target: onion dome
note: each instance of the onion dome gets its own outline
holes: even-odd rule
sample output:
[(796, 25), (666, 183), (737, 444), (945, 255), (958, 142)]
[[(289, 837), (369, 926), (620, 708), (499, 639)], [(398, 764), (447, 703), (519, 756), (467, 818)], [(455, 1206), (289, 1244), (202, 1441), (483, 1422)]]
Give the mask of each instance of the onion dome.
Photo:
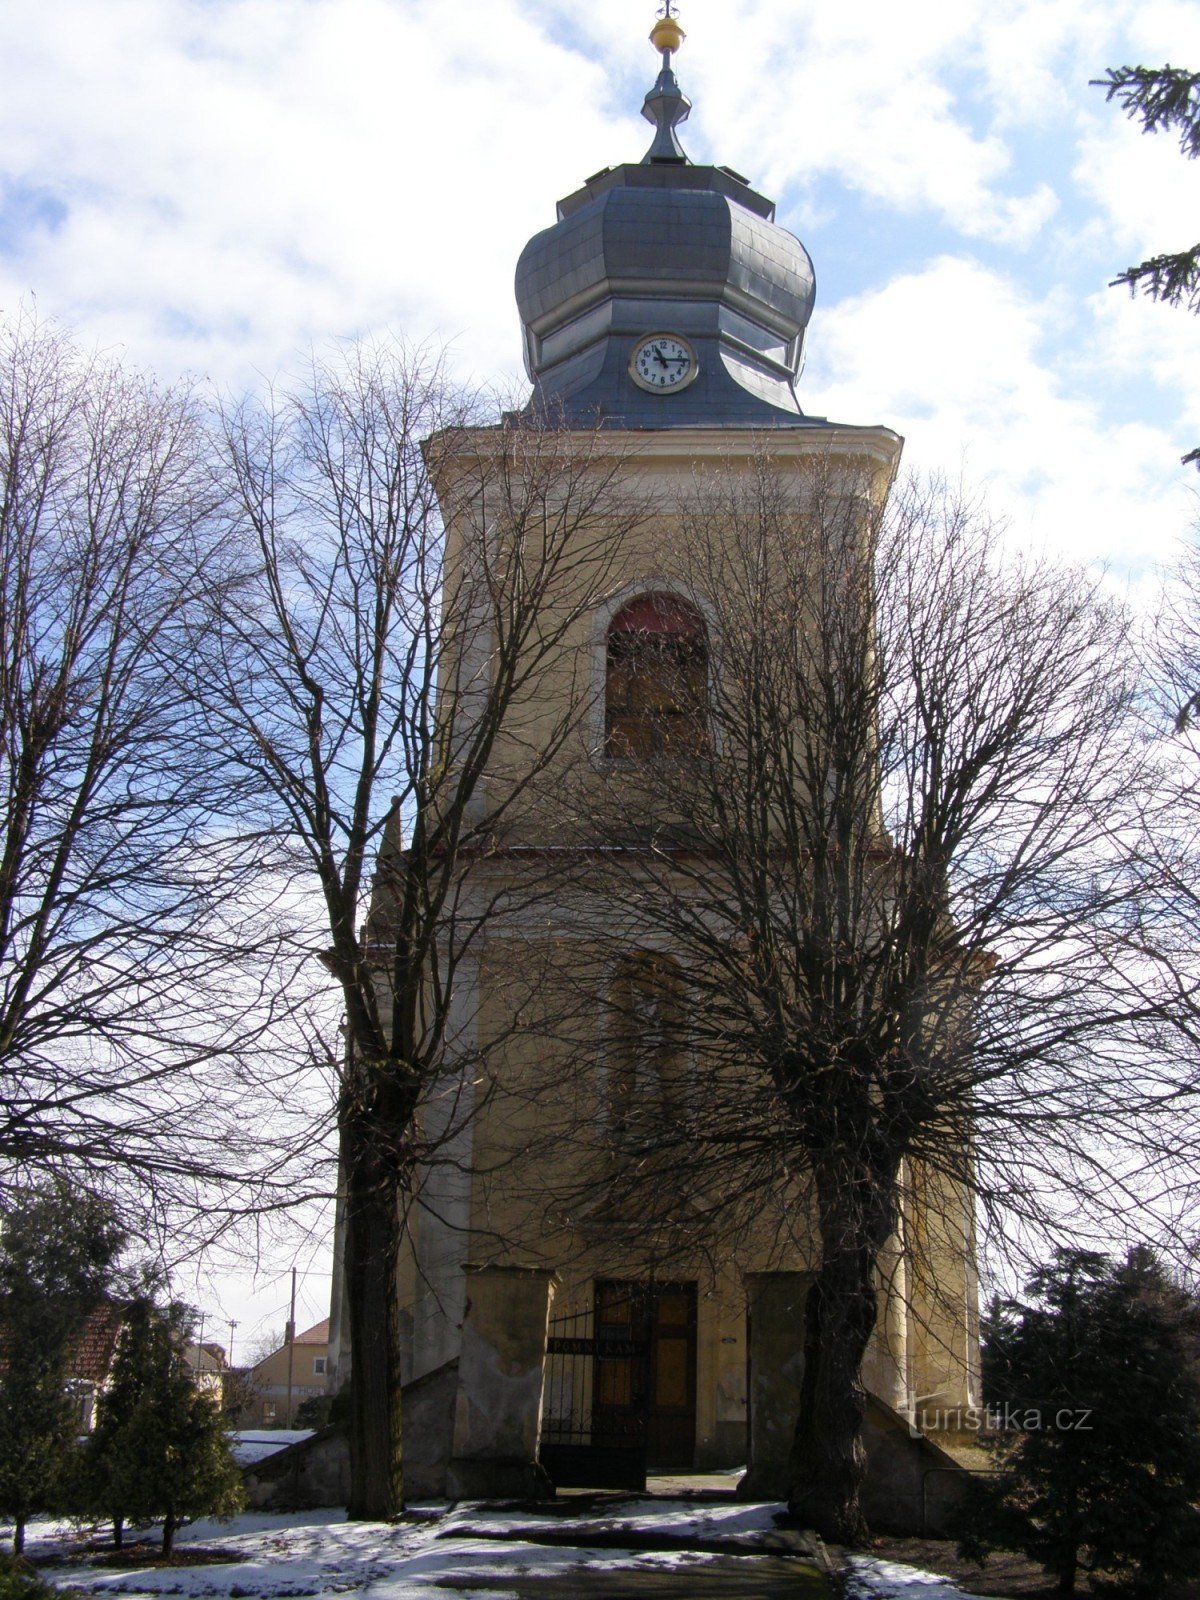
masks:
[(801, 411), (793, 389), (802, 365), (803, 339), (816, 296), (812, 261), (801, 242), (775, 222), (775, 205), (730, 168), (692, 164), (676, 132), (691, 111), (670, 63), (685, 36), (669, 4), (650, 35), (663, 67), (642, 108), (656, 133), (642, 162), (604, 170), (558, 204), (558, 222), (530, 240), (517, 263), (516, 296), (524, 330), (526, 367), (534, 387), (531, 409), (568, 425), (655, 428), (711, 425), (765, 427), (814, 425)]

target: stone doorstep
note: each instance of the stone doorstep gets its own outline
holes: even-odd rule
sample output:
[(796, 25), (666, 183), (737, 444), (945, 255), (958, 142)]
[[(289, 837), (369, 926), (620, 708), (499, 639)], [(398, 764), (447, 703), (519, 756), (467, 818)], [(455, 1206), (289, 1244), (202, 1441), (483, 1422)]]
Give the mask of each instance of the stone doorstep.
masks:
[(810, 1531), (785, 1528), (726, 1535), (613, 1526), (611, 1522), (577, 1521), (567, 1526), (546, 1524), (500, 1526), (496, 1524), (459, 1522), (436, 1535), (440, 1539), (476, 1539), (552, 1546), (668, 1553), (691, 1552), (699, 1554), (786, 1557), (811, 1563), (827, 1575), (835, 1570), (821, 1540)]
[(524, 1575), (513, 1572), (453, 1576), (436, 1585), (457, 1595), (477, 1591), (487, 1598), (496, 1595), (498, 1581), (513, 1600), (677, 1600), (685, 1594), (692, 1600), (834, 1600), (836, 1579), (819, 1571), (814, 1564), (780, 1556), (715, 1556), (698, 1558), (683, 1568), (658, 1569), (637, 1564), (601, 1569), (583, 1563), (556, 1574)]

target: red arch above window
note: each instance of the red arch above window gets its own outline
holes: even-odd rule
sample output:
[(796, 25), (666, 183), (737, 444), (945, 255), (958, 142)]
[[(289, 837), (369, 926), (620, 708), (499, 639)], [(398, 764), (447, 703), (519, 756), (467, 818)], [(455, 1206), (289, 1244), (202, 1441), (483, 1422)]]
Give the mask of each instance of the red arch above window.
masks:
[(707, 631), (703, 619), (697, 610), (685, 601), (669, 594), (648, 594), (639, 596), (625, 605), (611, 620), (608, 630), (609, 636), (620, 633), (640, 632), (679, 635), (703, 640)]

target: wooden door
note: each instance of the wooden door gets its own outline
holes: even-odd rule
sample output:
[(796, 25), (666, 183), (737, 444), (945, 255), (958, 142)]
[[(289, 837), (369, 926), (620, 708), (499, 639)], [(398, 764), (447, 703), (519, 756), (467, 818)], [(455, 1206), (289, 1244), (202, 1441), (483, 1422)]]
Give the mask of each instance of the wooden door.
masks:
[(648, 1309), (650, 1348), (650, 1394), (647, 1419), (647, 1464), (650, 1469), (692, 1470), (695, 1448), (696, 1373), (696, 1287), (694, 1283), (656, 1285)]
[(605, 1445), (642, 1431), (645, 1437), (647, 1466), (657, 1470), (691, 1470), (695, 1450), (696, 1288), (694, 1283), (655, 1284), (646, 1282), (601, 1280), (596, 1283), (595, 1329), (597, 1344), (593, 1417), (594, 1437)]

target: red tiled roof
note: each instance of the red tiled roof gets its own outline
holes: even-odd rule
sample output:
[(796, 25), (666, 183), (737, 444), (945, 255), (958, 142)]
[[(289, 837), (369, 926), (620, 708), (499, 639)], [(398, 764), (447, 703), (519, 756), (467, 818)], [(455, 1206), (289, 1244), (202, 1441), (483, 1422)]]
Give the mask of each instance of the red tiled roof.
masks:
[(123, 1307), (106, 1301), (96, 1308), (89, 1316), (68, 1360), (68, 1377), (75, 1379), (83, 1379), (99, 1384), (107, 1378), (123, 1321)]
[[(82, 1380), (100, 1384), (107, 1378), (124, 1319), (124, 1307), (106, 1300), (91, 1312), (67, 1356), (67, 1379)], [(0, 1371), (7, 1369), (7, 1354), (12, 1339), (7, 1328), (0, 1328)]]

